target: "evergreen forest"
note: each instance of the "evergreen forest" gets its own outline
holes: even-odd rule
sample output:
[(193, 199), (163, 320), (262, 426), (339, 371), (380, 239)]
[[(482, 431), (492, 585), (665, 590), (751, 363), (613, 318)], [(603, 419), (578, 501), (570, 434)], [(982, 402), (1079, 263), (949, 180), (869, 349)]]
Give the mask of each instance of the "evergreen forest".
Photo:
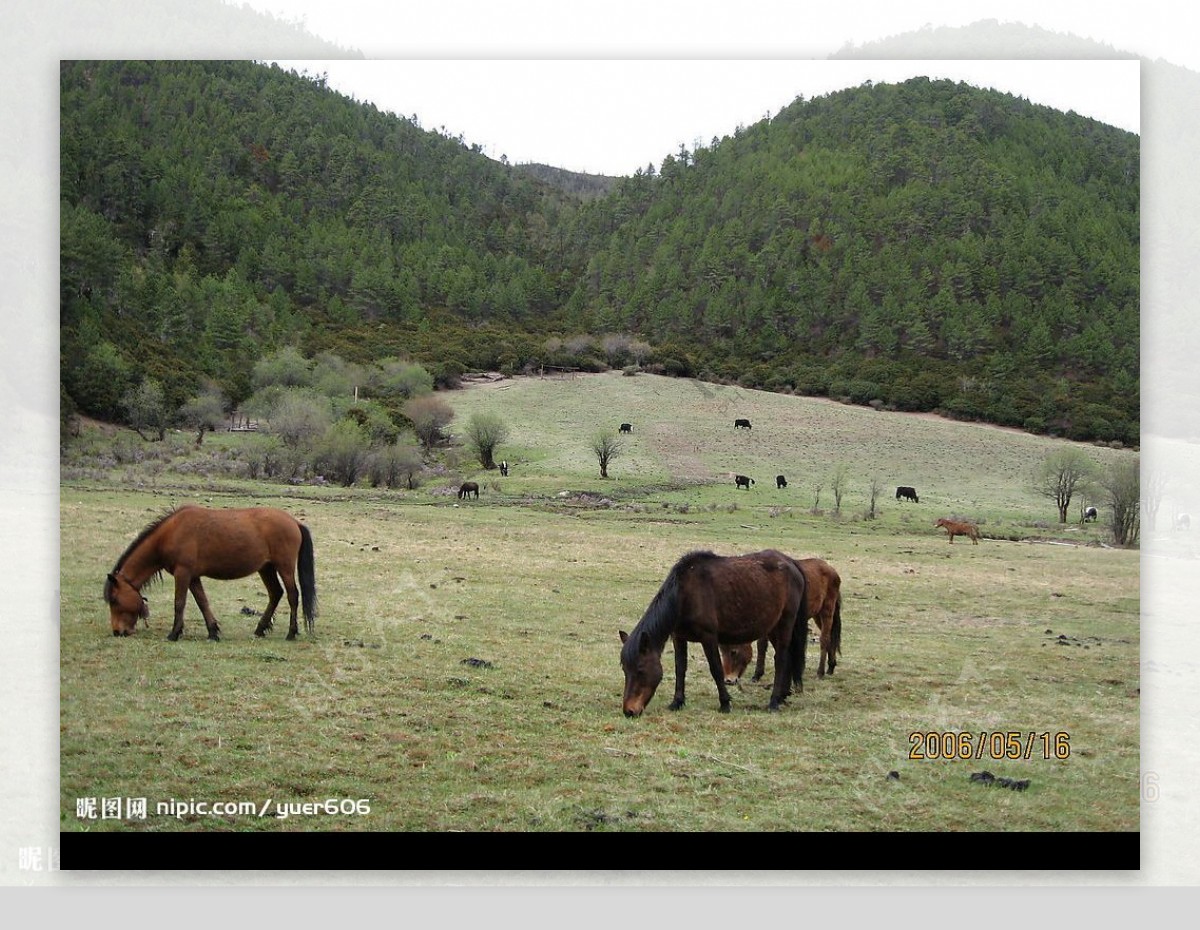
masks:
[(926, 78), (782, 102), (778, 114), (692, 149), (683, 147), (628, 178), (597, 178), (492, 160), (476, 145), (339, 94), (321, 78), (247, 61), (94, 62), (61, 62), (60, 269), (61, 390), (64, 412), (128, 423), (151, 386), (161, 407), (176, 413), (208, 395), (229, 415), (261, 391), (264, 363), (292, 363), (404, 385), (384, 414), (403, 426), (402, 402), (423, 391), (454, 388), (466, 372), (626, 368), (1000, 424), (1080, 440), (1136, 444), (1139, 436), (1139, 138), (1133, 134), (994, 91)]

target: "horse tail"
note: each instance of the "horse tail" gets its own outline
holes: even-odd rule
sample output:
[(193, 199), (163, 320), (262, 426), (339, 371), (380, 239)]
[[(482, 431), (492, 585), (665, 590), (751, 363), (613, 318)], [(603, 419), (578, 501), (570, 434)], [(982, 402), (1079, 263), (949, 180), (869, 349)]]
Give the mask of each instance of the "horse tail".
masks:
[(841, 596), (839, 591), (836, 596), (835, 606), (831, 626), (829, 650), (830, 655), (841, 655)]
[(314, 630), (317, 611), (317, 596), (315, 576), (315, 563), (314, 548), (310, 530), (303, 524), (299, 524), (302, 538), (298, 561), (302, 606), (307, 632), (311, 634)]
[(798, 562), (792, 559), (793, 565), (800, 580), (800, 601), (795, 620), (792, 636), (788, 645), (788, 658), (791, 675), (791, 680), (797, 691), (803, 691), (803, 677), (808, 628), (808, 586), (807, 579)]

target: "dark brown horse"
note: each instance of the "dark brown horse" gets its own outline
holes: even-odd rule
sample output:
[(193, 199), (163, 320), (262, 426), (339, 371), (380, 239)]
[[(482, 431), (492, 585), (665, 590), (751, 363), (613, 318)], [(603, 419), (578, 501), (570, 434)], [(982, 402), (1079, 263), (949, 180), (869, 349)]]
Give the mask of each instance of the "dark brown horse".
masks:
[[(824, 560), (817, 558), (793, 560), (804, 576), (806, 584), (806, 615), (802, 621), (801, 635), (807, 636), (807, 620), (812, 619), (816, 625), (820, 640), (820, 658), (817, 677), (823, 678), (827, 672), (833, 675), (841, 649), (841, 580), (837, 571)], [(724, 676), (727, 684), (735, 683), (748, 667), (754, 651), (751, 642), (732, 646), (721, 646)], [(761, 680), (765, 670), (767, 639), (761, 638), (757, 644), (757, 661), (752, 681)]]
[(463, 483), (458, 490), (458, 498), (461, 500), (473, 495), (477, 500), (479, 496), (479, 487), (477, 483), (468, 481)]
[(675, 660), (675, 694), (669, 708), (675, 711), (684, 705), (688, 642), (700, 642), (719, 693), (720, 711), (727, 714), (731, 703), (721, 666), (719, 644), (749, 642), (767, 636), (776, 649), (776, 675), (769, 706), (775, 712), (793, 690), (802, 691), (805, 637), (801, 635), (805, 608), (805, 579), (792, 560), (777, 551), (767, 550), (743, 556), (722, 557), (709, 552), (692, 552), (677, 561), (631, 634), (619, 630), (622, 646), (620, 657), (625, 676), (623, 711), (627, 717), (640, 716), (652, 698), (663, 676), (661, 656), (668, 638), (673, 641)]
[(939, 518), (934, 525), (946, 529), (951, 545), (956, 535), (963, 535), (971, 538), (973, 544), (977, 545), (980, 533), (976, 525), (965, 521), (956, 521), (945, 518)]
[(282, 510), (267, 508), (212, 510), (189, 504), (172, 511), (145, 528), (118, 559), (104, 586), (104, 599), (109, 605), (113, 636), (127, 636), (135, 631), (138, 618), (148, 618), (148, 604), (140, 591), (167, 571), (175, 580), (174, 625), (167, 638), (175, 642), (182, 634), (184, 614), (190, 590), (205, 620), (210, 640), (219, 640), (219, 625), (211, 610), (200, 579), (206, 577), (231, 581), (257, 572), (266, 587), (270, 601), (254, 633), (261, 637), (271, 627), (275, 611), (286, 590), (290, 611), (289, 641), (298, 636), (297, 611), (301, 596), (308, 633), (313, 633), (316, 613), (316, 594), (313, 545), (309, 529)]

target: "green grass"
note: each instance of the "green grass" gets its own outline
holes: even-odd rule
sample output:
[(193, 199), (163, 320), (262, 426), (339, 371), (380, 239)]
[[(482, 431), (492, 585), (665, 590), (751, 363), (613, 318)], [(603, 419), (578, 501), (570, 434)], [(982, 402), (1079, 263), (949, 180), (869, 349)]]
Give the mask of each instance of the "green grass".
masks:
[[(1055, 526), (1052, 505), (1030, 492), (1025, 475), (1055, 443), (1018, 433), (669, 379), (604, 375), (561, 382), (522, 380), (447, 395), (462, 422), (475, 410), (494, 409), (509, 421), (513, 436), (497, 455), (515, 464), (510, 479), (485, 475), (480, 500), (461, 503), (445, 492), (476, 471), (460, 467), (410, 492), (255, 484), (232, 477), (132, 463), (107, 479), (65, 476), (61, 496), (61, 794), (63, 830), (603, 830), (1111, 831), (1139, 829), (1138, 553), (1102, 547), (1103, 527)], [(811, 644), (805, 690), (776, 714), (767, 713), (768, 689), (747, 681), (733, 691), (733, 713), (718, 714), (716, 689), (693, 645), (686, 707), (668, 712), (674, 665), (641, 719), (622, 717), (618, 630), (634, 626), (672, 564), (690, 548), (732, 554), (768, 547), (826, 558), (843, 576), (844, 651), (836, 675), (817, 681)], [(230, 507), (267, 503), (293, 512), (314, 530), (321, 611), (314, 637), (256, 639), (243, 607), (261, 611), (267, 598), (257, 578), (205, 584), (224, 635), (211, 644), (191, 602), (183, 640), (170, 644), (171, 581), (150, 588), (150, 629), (114, 640), (100, 596), (104, 575), (137, 531), (162, 511), (185, 500)], [(911, 759), (912, 732), (1069, 733), (1068, 758), (992, 759)], [(265, 817), (156, 814), (155, 803), (174, 799), (287, 803), (366, 798), (371, 812)], [(633, 422), (628, 452), (602, 481), (586, 447), (592, 431)], [(104, 797), (147, 798), (146, 820), (79, 818), (77, 800)], [(978, 518), (986, 535), (979, 545), (948, 541), (931, 524), (946, 512)], [(819, 513), (812, 513), (814, 484), (845, 464), (851, 483), (838, 515), (826, 482)], [(982, 770), (1031, 781), (1024, 793), (971, 784), (969, 774)], [(864, 519), (866, 483), (876, 471), (886, 483), (878, 520)], [(922, 504), (899, 504), (885, 494), (897, 484), (917, 485)], [(734, 470), (760, 482), (747, 494), (724, 479)], [(732, 431), (734, 415), (753, 419), (754, 432)], [(1130, 453), (1095, 449), (1099, 462)], [(788, 474), (789, 489), (773, 488), (778, 472)]]

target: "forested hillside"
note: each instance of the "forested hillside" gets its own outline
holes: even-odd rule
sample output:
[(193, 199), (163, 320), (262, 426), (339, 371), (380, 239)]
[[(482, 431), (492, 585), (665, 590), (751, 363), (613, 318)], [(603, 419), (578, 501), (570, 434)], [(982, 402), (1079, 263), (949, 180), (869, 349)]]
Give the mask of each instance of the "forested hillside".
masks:
[(127, 391), (152, 376), (177, 405), (211, 381), (233, 406), (250, 395), (253, 362), (290, 345), (309, 358), (323, 352), (361, 364), (407, 356), (446, 385), (465, 369), (644, 364), (657, 370), (911, 410), (931, 410), (1084, 439), (1138, 441), (1138, 137), (992, 91), (927, 80), (859, 88), (785, 106), (776, 116), (689, 152), (685, 148), (601, 194), (605, 180), (566, 190), (555, 173), (493, 162), (478, 147), (338, 95), (317, 79), (243, 62), (77, 63), (62, 64), (61, 305), (63, 406), (119, 420)]

